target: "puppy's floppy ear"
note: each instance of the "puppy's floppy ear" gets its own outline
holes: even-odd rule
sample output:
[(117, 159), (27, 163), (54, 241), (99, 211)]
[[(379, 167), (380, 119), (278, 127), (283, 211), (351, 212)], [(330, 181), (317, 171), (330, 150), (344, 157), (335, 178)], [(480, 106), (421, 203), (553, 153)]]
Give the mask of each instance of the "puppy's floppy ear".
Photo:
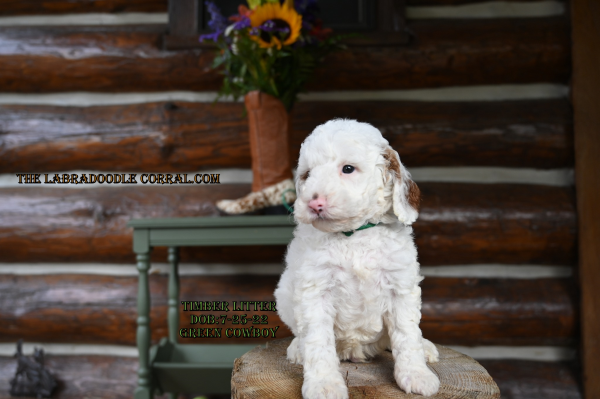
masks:
[(392, 180), (393, 184), (393, 211), (400, 221), (407, 225), (411, 224), (417, 219), (418, 215), (420, 200), (420, 191), (416, 184), (412, 181), (410, 173), (404, 167), (400, 161), (398, 153), (389, 146), (382, 153), (386, 163), (386, 171), (388, 175)]

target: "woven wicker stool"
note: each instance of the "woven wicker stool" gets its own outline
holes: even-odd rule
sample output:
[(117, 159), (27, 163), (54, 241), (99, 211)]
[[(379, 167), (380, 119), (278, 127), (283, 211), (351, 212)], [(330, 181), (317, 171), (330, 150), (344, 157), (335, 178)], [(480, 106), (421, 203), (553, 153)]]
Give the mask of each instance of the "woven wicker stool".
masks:
[[(266, 348), (259, 346), (235, 360), (232, 378), (232, 399), (302, 399), (301, 390), (303, 375), (302, 366), (291, 364), (286, 358), (286, 351), (292, 338), (270, 341)], [(440, 353), (440, 362), (429, 365), (440, 378), (441, 384), (439, 392), (429, 399), (459, 399), (463, 398), (476, 399), (485, 399), (500, 398), (499, 388), (484, 368), (472, 358), (442, 346), (437, 346)], [(392, 354), (386, 351), (368, 363), (358, 363), (342, 362), (340, 368), (349, 388), (349, 397), (353, 399), (364, 398), (383, 399), (390, 398), (424, 398), (420, 395), (407, 394), (400, 390), (393, 378), (393, 363)]]

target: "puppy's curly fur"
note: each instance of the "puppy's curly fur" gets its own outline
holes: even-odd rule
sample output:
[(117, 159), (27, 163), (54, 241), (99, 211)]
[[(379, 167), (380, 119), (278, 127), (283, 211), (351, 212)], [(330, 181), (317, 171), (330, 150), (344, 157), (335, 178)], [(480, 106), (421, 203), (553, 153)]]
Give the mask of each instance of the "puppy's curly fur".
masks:
[[(303, 397), (307, 399), (328, 398), (348, 398), (348, 390), (339, 370), (339, 360), (362, 362), (388, 348), (392, 350), (395, 361), (394, 376), (399, 386), (407, 393), (417, 393), (428, 396), (438, 392), (439, 378), (426, 366), (426, 360), (433, 362), (439, 360), (435, 345), (423, 338), (419, 328), (421, 303), (419, 264), (410, 226), (418, 217), (419, 190), (397, 154), (374, 126), (350, 120), (332, 120), (316, 128), (301, 147), (296, 183), (295, 218), (298, 224), (286, 256), (286, 267), (275, 292), (280, 317), (296, 335), (287, 352), (289, 361), (304, 365)], [(380, 224), (363, 230), (354, 231), (367, 223)], [(355, 231), (350, 237), (341, 233)]]

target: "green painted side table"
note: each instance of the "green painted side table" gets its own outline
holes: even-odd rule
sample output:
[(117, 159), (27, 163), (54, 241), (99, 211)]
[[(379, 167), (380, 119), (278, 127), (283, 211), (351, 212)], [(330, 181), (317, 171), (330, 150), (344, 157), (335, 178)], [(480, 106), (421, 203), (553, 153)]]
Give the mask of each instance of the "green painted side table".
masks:
[[(257, 345), (189, 344), (177, 344), (179, 321), (179, 278), (178, 273), (179, 247), (188, 246), (285, 245), (291, 241), (295, 224), (290, 216), (233, 216), (227, 217), (144, 219), (131, 220), (127, 225), (133, 228), (133, 249), (137, 256), (137, 268), (139, 272), (137, 306), (138, 311), (137, 326), (137, 345), (139, 353), (138, 385), (135, 392), (135, 399), (152, 399), (154, 392), (168, 392), (173, 399), (179, 392), (194, 393), (229, 393), (232, 368), (234, 360)], [(167, 246), (170, 269), (168, 285), (168, 324), (169, 338), (163, 338), (157, 346), (150, 347), (150, 297), (148, 277), (151, 249), (158, 246)]]

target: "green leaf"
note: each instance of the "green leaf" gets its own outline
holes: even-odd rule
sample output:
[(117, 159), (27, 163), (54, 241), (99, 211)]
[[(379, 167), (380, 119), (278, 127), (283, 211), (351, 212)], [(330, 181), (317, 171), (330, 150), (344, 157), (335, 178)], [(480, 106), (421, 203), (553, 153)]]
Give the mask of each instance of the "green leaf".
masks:
[(302, 91), (313, 74), (314, 70), (326, 55), (341, 48), (338, 38), (331, 38), (316, 45), (312, 45), (307, 42), (302, 46), (285, 46), (279, 50), (275, 48), (267, 49), (261, 48), (249, 35), (249, 29), (236, 32), (235, 53), (229, 48), (229, 45), (223, 37), (216, 43), (221, 51), (216, 55), (213, 64), (213, 68), (219, 68), (224, 77), (222, 86), (219, 92), (219, 96), (232, 96), (236, 99), (253, 90), (259, 90), (280, 98), (289, 111), (297, 99), (298, 93)]

